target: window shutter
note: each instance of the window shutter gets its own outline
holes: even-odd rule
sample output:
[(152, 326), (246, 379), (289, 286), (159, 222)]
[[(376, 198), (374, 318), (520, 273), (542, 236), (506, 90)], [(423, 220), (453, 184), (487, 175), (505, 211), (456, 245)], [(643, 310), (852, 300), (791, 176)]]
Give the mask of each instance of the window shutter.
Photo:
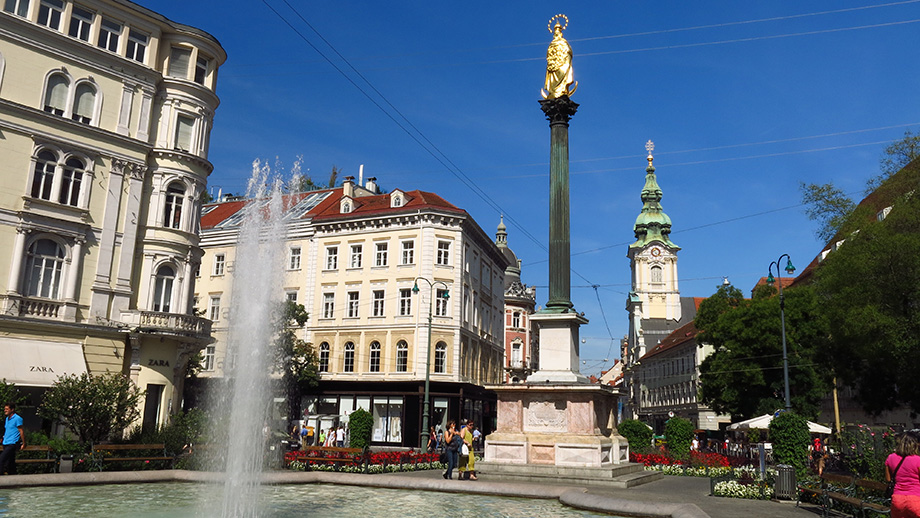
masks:
[(68, 82), (65, 77), (58, 75), (54, 75), (49, 80), (49, 87), (46, 96), (46, 105), (62, 111), (66, 109), (66, 101), (68, 90)]
[(77, 87), (75, 99), (74, 113), (79, 116), (91, 119), (93, 114), (95, 101), (95, 91), (89, 84), (81, 84)]
[(187, 49), (173, 47), (171, 48), (169, 65), (167, 75), (178, 78), (187, 79), (190, 59), (191, 51)]
[(194, 120), (187, 117), (179, 116), (177, 118), (176, 141), (175, 148), (185, 151), (190, 151), (191, 148), (192, 134), (194, 126)]

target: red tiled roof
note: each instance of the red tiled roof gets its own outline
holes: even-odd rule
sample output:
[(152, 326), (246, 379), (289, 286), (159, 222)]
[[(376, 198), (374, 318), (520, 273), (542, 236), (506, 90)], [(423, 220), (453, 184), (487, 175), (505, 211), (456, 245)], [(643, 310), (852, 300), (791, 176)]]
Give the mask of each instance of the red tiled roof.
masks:
[(351, 213), (344, 215), (339, 211), (339, 203), (341, 196), (332, 196), (319, 206), (313, 214), (316, 221), (333, 218), (390, 214), (402, 212), (414, 212), (420, 209), (442, 209), (460, 214), (466, 214), (464, 210), (460, 209), (436, 194), (416, 190), (404, 192), (406, 201), (401, 207), (391, 207), (390, 194), (367, 196), (354, 198), (355, 207)]
[[(248, 204), (252, 202), (253, 198), (217, 203), (207, 204), (203, 207), (215, 207), (206, 214), (201, 217), (201, 229), (210, 229), (215, 227), (222, 222), (239, 211)], [(285, 210), (294, 206), (307, 196), (321, 192), (321, 191), (310, 191), (284, 195), (282, 201)], [(320, 207), (318, 206), (308, 212), (302, 218), (312, 213)], [(319, 205), (321, 206), (330, 198), (335, 198), (333, 191), (333, 196), (330, 196)]]
[[(789, 277), (781, 277), (775, 278), (774, 285), (776, 287), (776, 280), (778, 280), (784, 290), (796, 281), (796, 277)], [(755, 284), (751, 291), (752, 294), (757, 287), (764, 285), (768, 285), (767, 277), (761, 277)]]
[(646, 359), (677, 347), (689, 341), (694, 340), (699, 331), (697, 329), (692, 321), (676, 329), (657, 345), (648, 351), (640, 360)]

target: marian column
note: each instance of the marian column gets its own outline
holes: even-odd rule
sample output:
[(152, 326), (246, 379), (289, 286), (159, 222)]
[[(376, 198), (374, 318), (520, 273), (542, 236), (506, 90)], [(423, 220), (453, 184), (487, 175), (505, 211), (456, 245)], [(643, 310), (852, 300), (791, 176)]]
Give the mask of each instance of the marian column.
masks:
[(531, 317), (538, 322), (540, 346), (539, 369), (528, 377), (528, 382), (587, 382), (586, 378), (579, 373), (579, 358), (578, 327), (588, 322), (573, 309), (570, 286), (570, 219), (568, 126), (579, 105), (569, 98), (577, 88), (572, 65), (572, 48), (562, 35), (568, 24), (567, 16), (559, 14), (552, 18), (548, 27), (554, 36), (547, 51), (547, 68), (540, 106), (550, 124), (550, 189), (549, 212), (550, 221), (549, 256), (549, 298), (544, 309)]

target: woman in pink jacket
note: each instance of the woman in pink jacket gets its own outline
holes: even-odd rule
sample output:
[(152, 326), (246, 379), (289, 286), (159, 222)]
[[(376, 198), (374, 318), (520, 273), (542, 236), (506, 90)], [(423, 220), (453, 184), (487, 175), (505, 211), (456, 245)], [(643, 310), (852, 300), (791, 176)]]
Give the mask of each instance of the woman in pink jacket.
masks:
[(886, 471), (886, 480), (895, 482), (891, 506), (891, 518), (920, 518), (920, 430), (910, 430), (899, 436), (894, 453), (888, 456), (885, 463)]

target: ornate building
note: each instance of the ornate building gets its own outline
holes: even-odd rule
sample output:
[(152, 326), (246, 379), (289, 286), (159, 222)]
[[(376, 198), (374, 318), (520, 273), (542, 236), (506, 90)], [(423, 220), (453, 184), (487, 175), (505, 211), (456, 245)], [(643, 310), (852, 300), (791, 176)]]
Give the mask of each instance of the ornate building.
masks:
[[(179, 406), (188, 356), (210, 343), (210, 321), (193, 315), (194, 272), (202, 255), (197, 236), (200, 198), (212, 168), (208, 157), (208, 137), (219, 100), (215, 93), (218, 68), (227, 57), (216, 38), (125, 0), (88, 0), (78, 4), (63, 0), (8, 0), (0, 13), (0, 173), (4, 181), (0, 194), (0, 243), (7, 252), (0, 260), (0, 283), (0, 349), (6, 359), (0, 367), (0, 376), (25, 388), (33, 406), (39, 394), (63, 373), (125, 373), (147, 394), (141, 410), (144, 427), (162, 424)], [(26, 405), (27, 428), (41, 426)]]
[[(310, 316), (301, 336), (318, 350), (320, 381), (318, 395), (305, 402), (310, 425), (327, 428), (360, 407), (374, 414), (373, 443), (418, 446), (426, 365), (431, 379), (431, 425), (444, 425), (448, 418), (472, 417), (488, 431), (494, 412), (494, 396), (483, 390), (481, 385), (498, 383), (502, 380), (503, 282), (508, 260), (468, 214), (432, 192), (394, 190), (380, 195), (373, 177), (362, 187), (347, 176), (342, 187), (289, 195), (285, 205), (287, 234), (283, 245), (287, 251), (282, 297), (303, 304)], [(203, 378), (220, 378), (227, 363), (227, 308), (230, 304), (235, 250), (243, 208), (251, 199), (206, 205), (202, 221), (202, 243), (205, 253), (196, 295), (198, 305), (214, 322), (215, 344), (207, 349)], [(432, 312), (429, 361), (428, 310)]]
[(523, 383), (529, 375), (537, 369), (539, 358), (539, 349), (535, 324), (529, 320), (535, 309), (536, 287), (524, 285), (521, 281), (521, 262), (507, 245), (507, 228), (502, 219), (497, 228), (495, 244), (507, 260), (509, 264), (504, 273), (504, 383)]

